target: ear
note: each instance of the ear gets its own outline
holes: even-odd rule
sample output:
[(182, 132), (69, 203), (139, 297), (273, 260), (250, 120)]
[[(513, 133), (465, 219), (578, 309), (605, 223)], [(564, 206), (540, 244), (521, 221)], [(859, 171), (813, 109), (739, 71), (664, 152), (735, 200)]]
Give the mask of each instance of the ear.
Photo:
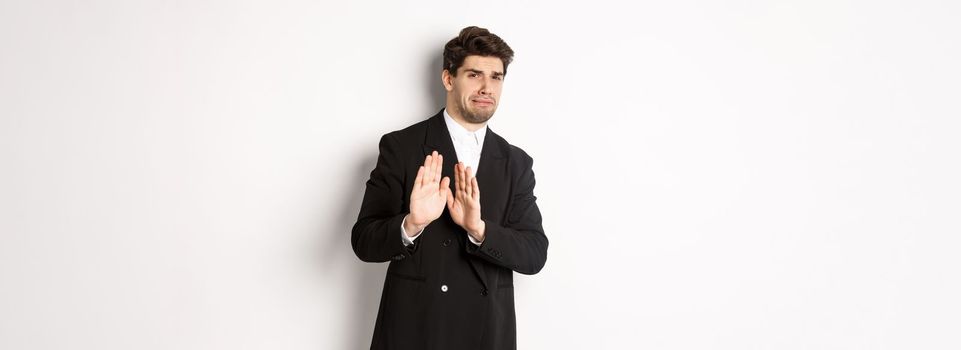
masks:
[(442, 70), (442, 82), (447, 92), (448, 91), (449, 92), (453, 90), (453, 77), (447, 69)]

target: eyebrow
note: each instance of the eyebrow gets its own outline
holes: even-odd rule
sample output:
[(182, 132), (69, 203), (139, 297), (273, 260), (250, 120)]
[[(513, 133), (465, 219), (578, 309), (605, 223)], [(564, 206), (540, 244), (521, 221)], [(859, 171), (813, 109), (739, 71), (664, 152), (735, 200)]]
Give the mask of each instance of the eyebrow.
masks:
[[(484, 74), (484, 72), (480, 70), (467, 68), (465, 71), (480, 74)], [(495, 71), (490, 75), (495, 76), (504, 76), (504, 73)]]

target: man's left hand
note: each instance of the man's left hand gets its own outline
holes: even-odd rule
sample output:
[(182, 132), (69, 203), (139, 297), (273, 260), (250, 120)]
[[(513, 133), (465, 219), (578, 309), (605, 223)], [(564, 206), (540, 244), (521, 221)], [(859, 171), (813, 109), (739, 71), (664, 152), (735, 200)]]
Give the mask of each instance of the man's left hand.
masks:
[(455, 177), (455, 195), (448, 192), (447, 205), (451, 216), (454, 222), (466, 230), (471, 237), (478, 242), (483, 242), (485, 237), (485, 230), (486, 226), (481, 216), (480, 193), (476, 178), (471, 173), (471, 168), (460, 162), (455, 165), (454, 173)]

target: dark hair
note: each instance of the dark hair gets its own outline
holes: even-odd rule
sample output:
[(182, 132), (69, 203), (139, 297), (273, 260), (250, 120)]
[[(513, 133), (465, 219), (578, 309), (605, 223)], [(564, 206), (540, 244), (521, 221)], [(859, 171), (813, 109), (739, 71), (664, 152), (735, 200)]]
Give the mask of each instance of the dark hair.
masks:
[(452, 76), (456, 76), (457, 71), (463, 63), (465, 58), (470, 55), (489, 56), (500, 58), (503, 64), (505, 76), (508, 65), (512, 61), (514, 52), (501, 38), (485, 29), (474, 26), (470, 26), (461, 30), (458, 36), (452, 39), (445, 45), (443, 56), (444, 60), (443, 64), (443, 68), (449, 71)]

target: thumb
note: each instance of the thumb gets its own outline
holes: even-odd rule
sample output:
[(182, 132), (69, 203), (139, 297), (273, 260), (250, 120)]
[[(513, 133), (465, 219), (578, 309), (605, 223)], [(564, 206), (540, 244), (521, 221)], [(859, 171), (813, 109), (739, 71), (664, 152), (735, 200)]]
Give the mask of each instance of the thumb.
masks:
[(440, 184), (440, 191), (443, 192), (449, 192), (450, 184), (450, 177), (445, 176), (442, 180)]
[(449, 188), (446, 188), (445, 191), (447, 198), (447, 205), (449, 209), (453, 210), (454, 200), (453, 196)]

